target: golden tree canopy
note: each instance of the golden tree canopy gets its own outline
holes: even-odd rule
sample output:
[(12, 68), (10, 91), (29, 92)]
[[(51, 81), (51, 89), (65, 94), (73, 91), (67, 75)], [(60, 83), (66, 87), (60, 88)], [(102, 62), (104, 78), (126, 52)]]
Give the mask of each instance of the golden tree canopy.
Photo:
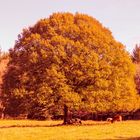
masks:
[[(125, 111), (129, 111), (137, 108), (137, 95), (135, 90), (134, 77), (135, 70), (131, 60), (123, 45), (115, 40), (112, 35), (112, 34), (107, 28), (103, 27), (101, 23), (95, 19), (87, 15), (76, 13), (77, 14), (65, 13), (55, 13), (48, 18), (39, 20), (35, 25), (24, 30), (19, 36), (14, 48), (10, 52), (11, 60), (9, 64), (9, 70), (6, 76), (4, 87), (7, 98), (11, 96), (16, 98), (21, 98), (25, 100), (30, 100), (30, 105), (35, 104), (42, 105), (51, 110), (52, 108), (59, 109), (65, 104), (70, 107), (76, 109), (86, 109), (97, 112)], [(10, 81), (13, 77), (14, 84)]]

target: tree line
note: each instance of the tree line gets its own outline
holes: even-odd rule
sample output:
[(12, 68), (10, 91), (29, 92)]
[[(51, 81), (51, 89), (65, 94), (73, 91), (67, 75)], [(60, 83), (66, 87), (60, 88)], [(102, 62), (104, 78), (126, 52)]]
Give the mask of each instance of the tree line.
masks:
[[(136, 47), (132, 56), (127, 52), (122, 44), (114, 39), (110, 30), (105, 27), (98, 21), (94, 18), (84, 14), (58, 13), (54, 13), (48, 18), (39, 20), (34, 26), (23, 29), (22, 33), (19, 35), (14, 47), (10, 49), (5, 63), (6, 67), (1, 76), (2, 81), (1, 86), (1, 108), (4, 114), (15, 117), (21, 114), (27, 114), (28, 118), (34, 118), (41, 117), (46, 118), (64, 115), (64, 124), (68, 123), (68, 115), (70, 111), (72, 113), (77, 112), (87, 112), (96, 114), (100, 113), (121, 112), (134, 111), (140, 108), (139, 88), (137, 81), (138, 76), (135, 72), (135, 66), (140, 56), (139, 53), (140, 47)], [(4, 59), (0, 57), (0, 61), (1, 63)]]

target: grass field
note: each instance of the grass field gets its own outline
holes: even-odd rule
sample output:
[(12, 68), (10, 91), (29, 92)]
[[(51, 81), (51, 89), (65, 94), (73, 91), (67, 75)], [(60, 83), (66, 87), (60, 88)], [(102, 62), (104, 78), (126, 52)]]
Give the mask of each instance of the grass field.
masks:
[(38, 121), (18, 120), (1, 120), (0, 123), (0, 140), (140, 140), (140, 121), (128, 121), (118, 122), (111, 124), (105, 122), (101, 122), (87, 121), (83, 122), (82, 125), (72, 126), (74, 125), (65, 126), (61, 126), (62, 122), (60, 121)]

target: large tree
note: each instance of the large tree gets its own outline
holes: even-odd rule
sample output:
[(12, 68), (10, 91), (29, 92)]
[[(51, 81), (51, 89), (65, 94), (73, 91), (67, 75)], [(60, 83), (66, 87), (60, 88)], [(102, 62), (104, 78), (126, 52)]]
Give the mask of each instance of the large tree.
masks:
[(7, 65), (9, 60), (8, 53), (5, 53), (1, 51), (1, 48), (0, 51), (0, 118), (3, 118), (4, 107), (2, 102), (3, 102), (2, 88), (1, 90), (2, 87), (1, 86), (3, 82), (3, 75), (5, 74), (7, 67)]
[(25, 111), (30, 112), (37, 107), (41, 107), (50, 113), (62, 112), (64, 107), (65, 116), (64, 121), (65, 125), (68, 122), (67, 115), (68, 110), (87, 110), (93, 112), (105, 112), (128, 111), (136, 109), (138, 105), (137, 103), (138, 97), (135, 90), (134, 77), (134, 68), (129, 55), (122, 44), (116, 41), (109, 30), (101, 25), (96, 19), (86, 15), (77, 13), (74, 15), (70, 13), (55, 13), (46, 19), (42, 19), (35, 24), (34, 26), (24, 30), (19, 36), (14, 48), (10, 50), (10, 61), (7, 74), (5, 76), (3, 87), (3, 91), (5, 96), (7, 112), (21, 111), (21, 107)]

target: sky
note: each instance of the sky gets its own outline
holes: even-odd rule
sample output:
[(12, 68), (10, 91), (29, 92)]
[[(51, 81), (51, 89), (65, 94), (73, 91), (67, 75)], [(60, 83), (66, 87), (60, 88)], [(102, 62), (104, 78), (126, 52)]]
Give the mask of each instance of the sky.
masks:
[(0, 46), (2, 50), (3, 51), (7, 51), (11, 48), (13, 48), (18, 35), (22, 32), (23, 28), (28, 28), (29, 26), (33, 26), (37, 21), (43, 18), (47, 18), (52, 14), (56, 12), (68, 12), (75, 13), (77, 12), (87, 14), (95, 18), (101, 22), (104, 26), (110, 29), (112, 33), (116, 40), (122, 43), (126, 46), (127, 51), (132, 52), (134, 48), (136, 43), (139, 44), (140, 42), (140, 0), (0, 0)]

